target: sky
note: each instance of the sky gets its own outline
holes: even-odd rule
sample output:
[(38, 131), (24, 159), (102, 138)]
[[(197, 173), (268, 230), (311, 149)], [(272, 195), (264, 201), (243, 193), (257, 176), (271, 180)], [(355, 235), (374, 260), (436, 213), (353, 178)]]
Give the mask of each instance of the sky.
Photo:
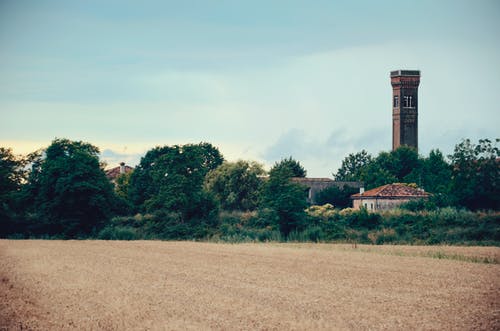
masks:
[(0, 0), (0, 146), (12, 148), (16, 153), (25, 154), (47, 146), (55, 137), (90, 142), (100, 148), (102, 158), (111, 168), (123, 160), (134, 167), (147, 151), (155, 146), (207, 142), (217, 146), (227, 161), (251, 160), (263, 163), (268, 170), (275, 162), (291, 156), (302, 164), (310, 177), (332, 177), (348, 154), (366, 150), (373, 155), (392, 149), (392, 120), (390, 71), (401, 69), (420, 70), (419, 105), (419, 152), (425, 156), (432, 149), (439, 149), (447, 156), (463, 138), (500, 138), (500, 1), (477, 0), (363, 1), (275, 1), (271, 0), (233, 1), (134, 1)]

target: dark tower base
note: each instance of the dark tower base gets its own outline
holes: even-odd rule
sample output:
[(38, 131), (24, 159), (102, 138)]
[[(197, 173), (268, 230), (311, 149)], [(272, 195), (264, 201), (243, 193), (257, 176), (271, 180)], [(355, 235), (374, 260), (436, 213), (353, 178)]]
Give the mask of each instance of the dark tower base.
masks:
[(393, 90), (393, 139), (392, 148), (394, 150), (403, 145), (418, 149), (418, 88), (420, 81), (420, 71), (416, 70), (399, 70), (391, 72), (391, 83)]

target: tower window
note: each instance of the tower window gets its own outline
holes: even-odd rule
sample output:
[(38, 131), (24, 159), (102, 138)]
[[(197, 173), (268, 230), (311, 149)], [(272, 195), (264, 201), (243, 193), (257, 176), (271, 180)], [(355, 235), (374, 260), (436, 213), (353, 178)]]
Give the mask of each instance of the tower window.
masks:
[(413, 100), (412, 96), (404, 96), (404, 107), (407, 108), (413, 108), (414, 106)]
[(399, 107), (399, 96), (394, 96), (394, 98), (393, 107), (395, 108)]

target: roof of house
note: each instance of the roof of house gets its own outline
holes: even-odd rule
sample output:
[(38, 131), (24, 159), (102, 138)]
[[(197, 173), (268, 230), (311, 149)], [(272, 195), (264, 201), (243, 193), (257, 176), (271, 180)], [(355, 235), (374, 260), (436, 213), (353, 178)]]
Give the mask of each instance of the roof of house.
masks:
[(395, 183), (393, 184), (389, 184), (382, 186), (366, 191), (363, 193), (358, 193), (351, 196), (352, 199), (367, 197), (388, 198), (403, 197), (401, 198), (409, 197), (413, 198), (418, 197), (424, 198), (429, 196), (430, 194), (426, 192), (419, 188), (403, 183)]
[[(120, 169), (121, 166), (119, 166), (106, 170), (105, 171), (106, 177), (111, 180), (113, 180), (115, 179), (121, 174)], [(133, 170), (134, 168), (127, 165), (125, 165), (125, 170), (124, 168), (125, 173), (127, 173)]]
[(323, 182), (332, 182), (335, 180), (328, 178), (316, 178), (298, 177), (294, 177), (293, 176), (292, 181), (299, 183), (309, 183), (316, 182), (314, 183)]

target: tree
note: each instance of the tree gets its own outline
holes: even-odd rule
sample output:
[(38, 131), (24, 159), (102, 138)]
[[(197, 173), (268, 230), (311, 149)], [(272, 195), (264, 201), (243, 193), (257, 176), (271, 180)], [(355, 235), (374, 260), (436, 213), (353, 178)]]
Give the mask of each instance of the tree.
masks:
[(20, 230), (18, 225), (15, 221), (17, 215), (19, 211), (18, 204), (20, 197), (20, 193), (22, 185), (26, 178), (26, 172), (24, 169), (27, 159), (21, 157), (15, 156), (10, 148), (6, 148), (0, 147), (0, 235), (3, 236)]
[[(417, 182), (420, 177), (421, 165), (421, 161), (416, 150), (410, 147), (402, 146), (394, 151), (388, 152), (380, 152), (378, 156), (374, 159), (366, 150), (356, 153), (350, 154), (342, 161), (342, 165), (334, 175), (334, 178), (338, 181), (359, 181), (363, 182), (365, 187), (368, 189), (396, 182)], [(339, 192), (329, 192), (334, 195), (346, 195), (347, 191), (343, 193)]]
[(79, 141), (72, 141), (65, 139), (55, 139), (45, 151), (45, 155), (34, 161), (32, 167), (27, 188), (32, 197), (33, 203), (33, 211), (37, 214), (44, 229), (48, 234), (61, 235), (67, 238), (72, 238), (82, 235), (87, 235), (97, 230), (109, 219), (115, 208), (115, 197), (112, 186), (106, 177), (104, 171), (99, 162), (99, 152), (98, 148), (90, 144)]
[(421, 187), (434, 194), (443, 194), (448, 195), (451, 191), (451, 185), (452, 169), (451, 165), (447, 163), (441, 151), (437, 150), (431, 150), (428, 157), (423, 160), (421, 180)]
[(467, 138), (455, 146), (453, 154), (449, 156), (452, 163), (452, 190), (460, 204), (474, 210), (481, 209), (500, 209), (500, 165), (499, 161), (500, 156), (500, 152), (496, 145), (500, 139), (495, 139), (495, 145), (490, 139), (480, 139), (477, 145), (473, 143)]
[(337, 181), (360, 181), (362, 174), (363, 170), (372, 162), (372, 157), (366, 150), (362, 150), (361, 152), (349, 154), (342, 162), (341, 166), (338, 170), (333, 176)]
[(3, 200), (6, 196), (19, 189), (23, 180), (25, 179), (25, 172), (23, 168), (25, 164), (23, 159), (15, 156), (10, 148), (6, 148), (0, 147), (0, 199)]
[(351, 200), (350, 196), (358, 192), (358, 188), (354, 188), (345, 184), (343, 187), (332, 186), (325, 189), (319, 192), (316, 198), (316, 203), (319, 205), (330, 204), (337, 208), (342, 209), (346, 208), (351, 207)]
[(411, 183), (414, 182), (418, 184), (419, 180), (417, 180), (420, 176), (422, 161), (416, 149), (408, 146), (400, 146), (395, 150), (390, 152), (387, 156), (387, 158), (378, 157), (377, 161), (394, 176), (401, 182)]
[(161, 209), (181, 213), (184, 219), (189, 219), (195, 217), (207, 217), (209, 212), (214, 208), (214, 202), (210, 194), (202, 189), (203, 182), (207, 173), (222, 164), (223, 158), (218, 149), (208, 143), (192, 144), (157, 147), (147, 152), (132, 174), (130, 181), (129, 194), (133, 203), (139, 211), (153, 212)]
[(300, 184), (294, 183), (290, 180), (295, 175), (289, 167), (277, 168), (271, 172), (268, 180), (264, 185), (262, 196), (261, 207), (271, 209), (277, 216), (277, 220), (281, 233), (286, 236), (292, 231), (297, 229), (303, 226), (305, 218), (305, 210), (307, 203), (304, 194), (304, 189)]
[(120, 174), (116, 179), (115, 187), (115, 191), (118, 196), (123, 199), (128, 199), (129, 193), (130, 179), (133, 173), (133, 170), (126, 173)]
[(295, 160), (291, 157), (287, 158), (289, 159), (283, 159), (279, 162), (276, 162), (273, 166), (270, 171), (270, 175), (271, 175), (275, 172), (279, 172), (283, 169), (287, 169), (291, 172), (291, 176), (294, 177), (306, 177), (307, 173), (307, 172), (299, 162)]
[(262, 166), (255, 162), (240, 161), (234, 162), (226, 162), (217, 168), (209, 172), (206, 176), (204, 186), (206, 190), (213, 193), (223, 209), (230, 210), (253, 210), (257, 207), (259, 198), (259, 193), (262, 183), (262, 179), (258, 177), (265, 173)]

